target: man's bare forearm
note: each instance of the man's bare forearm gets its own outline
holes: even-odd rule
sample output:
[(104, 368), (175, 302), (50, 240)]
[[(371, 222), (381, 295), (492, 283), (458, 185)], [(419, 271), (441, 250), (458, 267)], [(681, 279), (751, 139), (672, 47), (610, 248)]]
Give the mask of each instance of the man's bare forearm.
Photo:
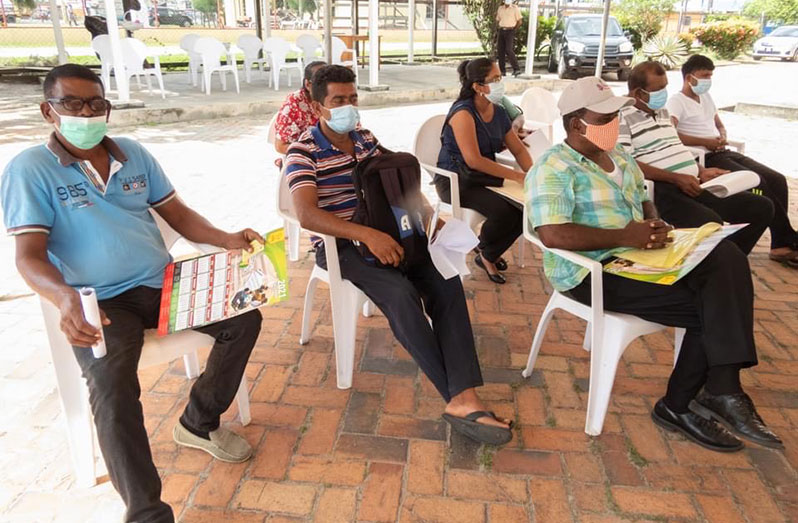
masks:
[(342, 219), (329, 212), (325, 211), (315, 205), (311, 206), (309, 205), (304, 208), (298, 209), (297, 212), (301, 227), (315, 233), (329, 235), (339, 238), (353, 240), (365, 243), (374, 229)]
[(62, 273), (47, 259), (26, 255), (16, 257), (16, 266), (25, 281), (34, 292), (43, 297), (59, 308), (64, 299), (71, 295), (76, 294), (76, 290), (65, 283)]
[(590, 251), (628, 246), (625, 229), (602, 229), (571, 223), (566, 224), (546, 225), (538, 227), (536, 231), (544, 245), (549, 248), (554, 248), (572, 251)]

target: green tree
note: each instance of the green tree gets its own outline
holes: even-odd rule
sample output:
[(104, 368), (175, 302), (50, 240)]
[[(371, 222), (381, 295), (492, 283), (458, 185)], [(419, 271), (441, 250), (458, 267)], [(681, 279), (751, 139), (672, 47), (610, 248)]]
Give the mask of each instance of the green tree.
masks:
[(798, 0), (751, 0), (745, 4), (743, 11), (745, 15), (755, 18), (759, 18), (763, 12), (767, 19), (785, 24), (794, 24), (798, 23)]
[(466, 14), (473, 25), (476, 33), (482, 45), (483, 49), (488, 56), (494, 56), (496, 52), (497, 28), (496, 16), (498, 9), (502, 3), (502, 0), (464, 0), (463, 3)]
[(213, 14), (217, 12), (217, 0), (193, 0), (193, 5), (195, 9), (207, 15)]
[[(538, 16), (536, 33), (535, 52), (539, 50), (543, 42), (550, 39), (556, 22), (556, 17), (550, 17)], [(528, 34), (529, 11), (525, 9), (522, 13), (523, 21), (516, 33), (514, 45), (514, 51), (518, 56), (526, 49)]]
[(14, 3), (17, 9), (22, 10), (32, 10), (36, 8), (36, 4), (35, 0), (14, 0), (13, 4)]
[(664, 21), (673, 10), (674, 0), (622, 0), (614, 10), (614, 14), (623, 28), (630, 31), (632, 35), (632, 42), (636, 49), (640, 49), (644, 41), (648, 40), (660, 32)]

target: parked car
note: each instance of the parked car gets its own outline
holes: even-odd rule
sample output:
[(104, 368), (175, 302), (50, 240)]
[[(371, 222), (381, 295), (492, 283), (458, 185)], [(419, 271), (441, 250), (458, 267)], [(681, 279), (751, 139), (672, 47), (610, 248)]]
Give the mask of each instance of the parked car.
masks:
[[(189, 27), (193, 25), (193, 21), (185, 12), (165, 7), (158, 7), (157, 12), (160, 25), (178, 25), (184, 27)], [(155, 25), (155, 19), (154, 14), (150, 13), (150, 25)]]
[(756, 41), (753, 47), (753, 56), (754, 60), (760, 60), (764, 57), (768, 57), (779, 58), (783, 61), (791, 60), (798, 63), (798, 26), (794, 25), (792, 26), (782, 26), (775, 29), (766, 36)]
[[(557, 72), (560, 79), (595, 73), (601, 35), (602, 16), (591, 14), (575, 14), (560, 19), (557, 23), (551, 39), (551, 50), (548, 63), (548, 72)], [(633, 45), (615, 17), (610, 17), (608, 22), (603, 71), (616, 71), (619, 80), (626, 81), (631, 68), (633, 52)]]

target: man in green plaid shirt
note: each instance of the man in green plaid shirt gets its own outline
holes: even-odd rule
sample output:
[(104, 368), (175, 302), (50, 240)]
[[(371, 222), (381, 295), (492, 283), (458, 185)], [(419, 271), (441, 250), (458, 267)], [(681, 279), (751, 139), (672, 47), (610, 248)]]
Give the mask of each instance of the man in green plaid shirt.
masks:
[[(679, 432), (695, 443), (715, 451), (730, 452), (744, 448), (739, 437), (767, 447), (784, 448), (780, 439), (767, 428), (740, 384), (740, 370), (757, 364), (753, 333), (753, 287), (746, 255), (733, 243), (724, 239), (705, 259), (686, 276), (671, 286), (642, 282), (603, 272), (603, 309), (632, 315), (664, 325), (687, 329), (665, 396), (655, 404), (651, 419), (666, 430)], [(619, 110), (634, 103), (634, 99), (616, 96), (602, 80), (588, 76), (566, 87), (558, 103), (567, 135), (565, 142), (548, 150), (527, 174), (526, 188), (529, 223), (546, 247), (574, 251), (604, 263), (623, 249), (657, 249), (666, 245), (671, 227), (658, 218), (656, 209), (646, 196), (642, 172), (633, 159), (616, 144), (619, 131)], [(544, 259), (544, 272), (556, 290), (590, 306), (591, 295), (589, 271), (547, 252)]]

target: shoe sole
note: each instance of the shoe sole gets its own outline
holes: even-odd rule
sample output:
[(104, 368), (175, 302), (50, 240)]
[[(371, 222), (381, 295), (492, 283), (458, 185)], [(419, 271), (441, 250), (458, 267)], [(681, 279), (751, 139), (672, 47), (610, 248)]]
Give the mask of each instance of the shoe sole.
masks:
[(681, 434), (689, 440), (706, 449), (718, 452), (730, 453), (739, 451), (744, 448), (744, 444), (741, 441), (739, 447), (717, 447), (699, 440), (687, 432), (682, 428), (660, 417), (653, 411), (651, 413), (651, 417), (654, 423), (664, 429), (670, 432), (676, 432)]
[(719, 423), (733, 434), (738, 437), (755, 444), (769, 448), (778, 449), (784, 449), (784, 445), (773, 442), (768, 442), (756, 440), (734, 428), (729, 422), (713, 411), (705, 407), (693, 399), (689, 405), (689, 409), (698, 415), (708, 420), (713, 419)]
[(175, 443), (181, 446), (200, 450), (204, 451), (219, 461), (230, 463), (242, 463), (247, 461), (252, 457), (252, 453), (243, 458), (234, 458), (226, 456), (221, 456), (216, 454), (210, 449), (204, 446), (180, 440), (178, 434), (177, 435), (178, 429), (176, 426), (173, 432), (173, 439)]

